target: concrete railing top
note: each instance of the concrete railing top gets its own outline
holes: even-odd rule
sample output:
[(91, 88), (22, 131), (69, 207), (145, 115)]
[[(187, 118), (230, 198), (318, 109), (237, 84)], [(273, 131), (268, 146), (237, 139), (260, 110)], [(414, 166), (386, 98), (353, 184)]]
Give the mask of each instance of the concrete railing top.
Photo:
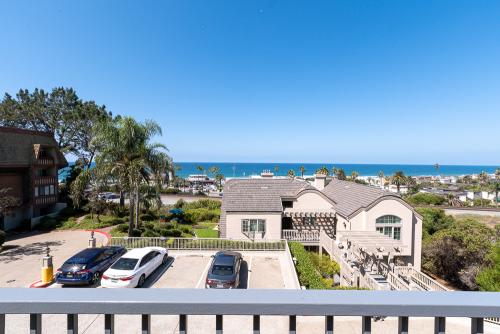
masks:
[(500, 294), (484, 292), (411, 292), (389, 291), (347, 291), (303, 290), (212, 290), (190, 289), (126, 289), (122, 290), (90, 289), (39, 289), (5, 288), (0, 295), (0, 314), (127, 314), (186, 314), (209, 315), (217, 314), (232, 315), (300, 315), (323, 316), (327, 315), (374, 316), (458, 317), (494, 317), (500, 315)]

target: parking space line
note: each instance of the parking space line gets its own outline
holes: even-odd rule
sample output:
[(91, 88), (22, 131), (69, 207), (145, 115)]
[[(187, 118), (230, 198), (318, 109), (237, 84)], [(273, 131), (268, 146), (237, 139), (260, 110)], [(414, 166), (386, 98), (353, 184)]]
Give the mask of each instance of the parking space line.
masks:
[(252, 266), (253, 256), (254, 255), (250, 256), (250, 262), (249, 260), (247, 271), (248, 269), (247, 280), (247, 289), (250, 289), (251, 276), (252, 270)]
[(197, 283), (196, 288), (198, 289), (203, 288), (200, 286), (203, 281), (206, 277), (207, 274), (212, 261), (209, 260), (206, 265), (198, 282)]

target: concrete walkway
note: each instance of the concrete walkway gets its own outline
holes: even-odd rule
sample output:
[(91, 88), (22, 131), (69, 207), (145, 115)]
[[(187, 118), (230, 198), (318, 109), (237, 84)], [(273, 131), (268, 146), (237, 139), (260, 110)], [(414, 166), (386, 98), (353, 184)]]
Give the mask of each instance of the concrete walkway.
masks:
[[(30, 284), (41, 279), (41, 272), (42, 258), (45, 254), (45, 250), (48, 245), (50, 249), (53, 257), (54, 271), (67, 259), (79, 251), (87, 247), (90, 236), (90, 232), (82, 231), (69, 231), (57, 231), (45, 233), (34, 232), (24, 233), (16, 235), (4, 244), (4, 249), (0, 254), (0, 287), (29, 287)], [(107, 240), (105, 236), (99, 233), (95, 233), (98, 246), (107, 244)]]

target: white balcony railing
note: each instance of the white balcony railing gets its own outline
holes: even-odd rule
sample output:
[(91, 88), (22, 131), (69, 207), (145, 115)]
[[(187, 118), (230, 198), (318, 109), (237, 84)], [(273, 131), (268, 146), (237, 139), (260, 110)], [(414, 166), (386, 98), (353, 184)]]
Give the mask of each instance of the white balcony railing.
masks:
[[(398, 317), (398, 326), (397, 333), (407, 333), (412, 317), (434, 317), (434, 333), (446, 333), (446, 317), (471, 317), (471, 333), (475, 334), (484, 333), (484, 317), (497, 317), (500, 313), (500, 300), (496, 293), (478, 292), (456, 292), (452, 293), (438, 292), (426, 293), (418, 292), (302, 290), (237, 290), (170, 289), (39, 289), (4, 288), (0, 294), (0, 333), (4, 333), (7, 324), (5, 315), (18, 314), (29, 314), (26, 325), (32, 334), (42, 334), (42, 315), (47, 314), (67, 314), (67, 321), (57, 326), (66, 329), (68, 333), (78, 333), (78, 314), (104, 314), (103, 332), (109, 334), (115, 333), (115, 315), (141, 315), (140, 323), (136, 324), (143, 334), (151, 333), (151, 315), (178, 315), (177, 331), (181, 334), (188, 334), (188, 316), (193, 315), (214, 315), (215, 333), (223, 333), (225, 315), (253, 316), (253, 334), (261, 333), (260, 319), (262, 315), (288, 316), (289, 333), (296, 333), (297, 325), (297, 316), (325, 316), (324, 333), (333, 333), (334, 316), (360, 316), (361, 333), (370, 334), (372, 326), (371, 318), (375, 316)], [(135, 325), (127, 318), (127, 327)], [(229, 316), (225, 321), (232, 321)]]
[(319, 243), (320, 239), (320, 230), (301, 230), (289, 229), (285, 229), (283, 230), (282, 231), (282, 238), (289, 241), (296, 241), (306, 243)]
[(112, 237), (110, 241), (110, 245), (118, 245), (130, 249), (130, 248), (155, 247), (168, 247), (169, 249), (180, 250), (226, 250), (243, 251), (247, 250), (278, 251), (286, 251), (286, 240), (257, 240), (253, 241), (247, 240), (225, 239), (215, 238), (182, 238), (148, 237)]

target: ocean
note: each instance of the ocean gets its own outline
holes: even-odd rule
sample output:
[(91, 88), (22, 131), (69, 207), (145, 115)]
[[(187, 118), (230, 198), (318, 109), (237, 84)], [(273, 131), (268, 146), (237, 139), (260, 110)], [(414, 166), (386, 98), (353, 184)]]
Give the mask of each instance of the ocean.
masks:
[[(348, 164), (316, 163), (237, 163), (197, 162), (175, 162), (181, 169), (175, 173), (182, 177), (186, 177), (192, 174), (201, 174), (196, 166), (203, 166), (205, 173), (212, 166), (216, 166), (220, 168), (220, 172), (226, 177), (248, 177), (254, 175), (259, 175), (264, 170), (270, 170), (278, 176), (286, 176), (289, 170), (294, 170), (296, 175), (300, 175), (300, 166), (304, 166), (305, 170), (305, 175), (312, 175), (318, 169), (325, 166), (331, 170), (333, 166), (344, 169), (346, 175), (350, 175), (352, 171), (358, 172), (360, 176), (376, 176), (381, 170), (386, 175), (391, 175), (397, 171), (402, 171), (407, 175), (415, 176), (430, 175), (446, 175), (455, 176), (469, 174), (477, 174), (484, 171), (490, 174), (494, 173), (499, 166), (480, 166), (458, 165), (440, 165), (437, 170), (434, 165), (382, 164)], [(276, 166), (278, 166), (278, 172), (274, 171)]]
[[(300, 166), (304, 166), (305, 170), (305, 175), (312, 175), (318, 169), (325, 166), (331, 170), (333, 166), (344, 169), (346, 175), (350, 175), (352, 171), (358, 172), (360, 176), (376, 176), (381, 170), (386, 175), (391, 175), (397, 171), (402, 171), (407, 175), (413, 176), (434, 175), (444, 175), (455, 176), (469, 174), (478, 174), (484, 171), (492, 175), (499, 166), (446, 165), (440, 165), (437, 170), (434, 165), (383, 164), (343, 164), (321, 163), (248, 163), (206, 162), (175, 162), (176, 166), (180, 166), (180, 170), (176, 171), (176, 175), (182, 177), (186, 177), (193, 174), (201, 174), (197, 167), (202, 165), (204, 173), (208, 173), (208, 169), (213, 166), (219, 167), (222, 174), (227, 178), (236, 178), (249, 177), (255, 175), (259, 175), (264, 170), (270, 170), (278, 176), (286, 176), (289, 170), (294, 170), (297, 176), (300, 176)], [(66, 172), (62, 170), (59, 174), (59, 181), (65, 178)], [(276, 166), (278, 166), (278, 172), (274, 171)]]

